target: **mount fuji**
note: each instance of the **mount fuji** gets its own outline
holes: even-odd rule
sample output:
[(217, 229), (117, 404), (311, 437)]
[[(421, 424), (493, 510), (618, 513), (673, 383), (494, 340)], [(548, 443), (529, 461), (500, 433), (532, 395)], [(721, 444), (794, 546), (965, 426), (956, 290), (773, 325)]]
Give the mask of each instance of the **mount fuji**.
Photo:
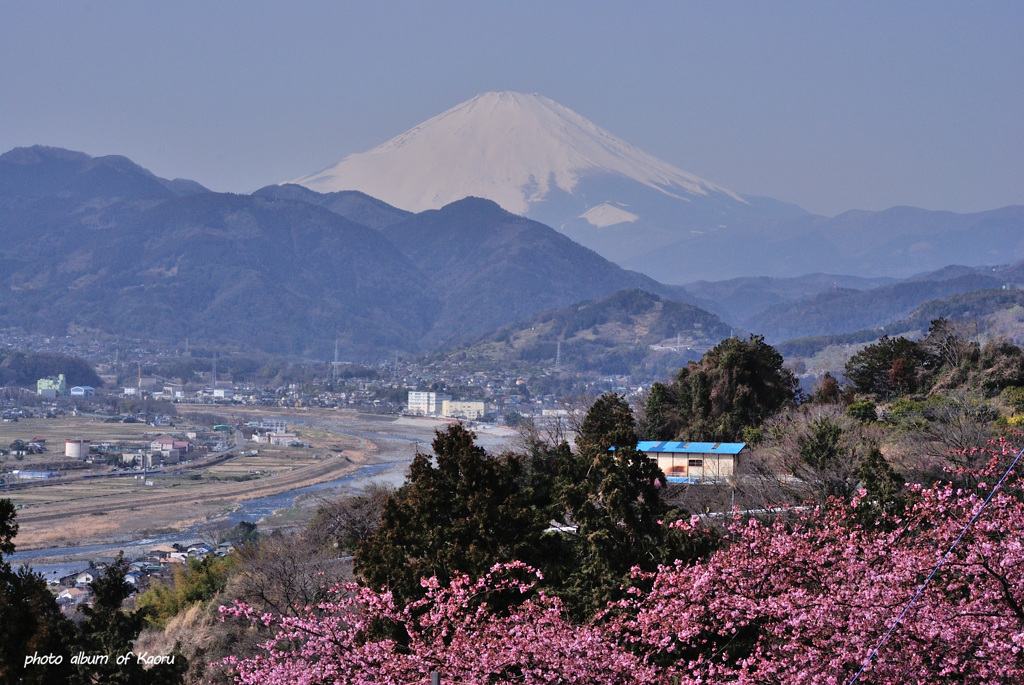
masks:
[(471, 195), (491, 200), (506, 210), (550, 226), (615, 263), (672, 285), (749, 276), (794, 276), (816, 272), (865, 276), (908, 276), (955, 263), (971, 265), (1001, 263), (1024, 258), (1024, 206), (964, 215), (902, 207), (876, 212), (850, 211), (833, 218), (812, 215), (794, 205), (768, 198), (743, 195), (689, 173), (632, 146), (572, 110), (536, 93), (492, 92), (476, 96), (366, 152), (349, 155), (330, 168), (291, 182), (320, 193), (357, 190), (411, 213), (437, 209)]
[[(350, 155), (324, 171), (294, 181), (320, 193), (356, 189), (412, 212), (436, 209), (468, 196), (489, 198), (508, 211), (523, 215), (557, 189), (574, 195), (585, 177), (599, 173), (615, 174), (681, 201), (718, 194), (743, 204), (740, 196), (650, 156), (614, 136), (573, 111), (541, 95), (504, 92), (480, 94), (365, 153)], [(591, 208), (590, 223), (600, 227), (638, 219), (624, 209), (607, 208), (602, 204)]]
[(330, 168), (292, 182), (321, 193), (356, 189), (412, 213), (437, 208), (471, 195), (492, 200), (506, 210), (545, 223), (619, 264), (680, 240), (767, 217), (790, 218), (806, 214), (797, 207), (767, 199), (745, 197), (678, 168), (630, 145), (572, 110), (536, 93), (492, 92), (476, 96), (365, 153), (349, 155)]

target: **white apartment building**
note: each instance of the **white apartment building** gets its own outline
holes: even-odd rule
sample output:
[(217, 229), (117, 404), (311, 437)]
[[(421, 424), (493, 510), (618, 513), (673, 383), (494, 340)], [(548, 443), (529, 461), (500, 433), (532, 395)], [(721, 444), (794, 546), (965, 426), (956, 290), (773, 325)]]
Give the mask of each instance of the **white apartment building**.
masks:
[(408, 412), (412, 414), (432, 416), (442, 415), (443, 402), (450, 400), (450, 396), (440, 393), (424, 391), (409, 391), (408, 396)]

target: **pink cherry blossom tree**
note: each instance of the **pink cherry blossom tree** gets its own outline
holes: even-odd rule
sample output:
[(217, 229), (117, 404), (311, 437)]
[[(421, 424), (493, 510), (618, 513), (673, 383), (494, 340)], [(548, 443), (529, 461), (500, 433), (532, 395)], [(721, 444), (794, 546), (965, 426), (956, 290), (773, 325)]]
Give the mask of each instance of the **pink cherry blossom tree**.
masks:
[[(865, 526), (857, 521), (857, 500), (799, 513), (770, 522), (736, 517), (730, 526), (728, 543), (704, 563), (688, 567), (679, 564), (650, 575), (651, 592), (636, 592), (610, 609), (606, 621), (651, 663), (661, 663), (681, 683), (724, 682), (848, 683), (981, 505), (987, 492), (966, 492), (944, 485), (931, 488), (912, 487), (912, 503), (901, 519)], [(1024, 510), (1015, 479), (1004, 485), (863, 673), (862, 682), (886, 683), (985, 682), (1024, 682)], [(1008, 444), (991, 453), (993, 468), (1010, 456)], [(693, 519), (679, 527), (695, 532), (701, 523)]]
[[(238, 683), (427, 683), (431, 671), (441, 672), (444, 683), (848, 683), (985, 500), (1012, 452), (1005, 442), (991, 450), (988, 482), (969, 492), (947, 485), (909, 488), (907, 508), (897, 517), (885, 513), (868, 523), (858, 513), (863, 502), (834, 500), (813, 509), (792, 511), (768, 520), (736, 516), (728, 524), (725, 545), (699, 563), (666, 565), (648, 574), (636, 569), (628, 595), (585, 624), (570, 623), (559, 601), (540, 591), (541, 575), (520, 563), (498, 565), (477, 581), (460, 575), (444, 587), (434, 579), (423, 580), (426, 597), (399, 610), (389, 594), (354, 585), (336, 587), (331, 599), (291, 618), (261, 615), (242, 605), (221, 609), (228, 616), (244, 617), (276, 628), (277, 634), (256, 657), (229, 660)], [(1019, 479), (1012, 477), (1003, 485), (860, 677), (863, 683), (1024, 683), (1024, 510)], [(696, 518), (674, 524), (677, 535), (702, 536), (706, 522)]]
[(229, 659), (238, 683), (268, 685), (327, 683), (427, 683), (433, 670), (443, 674), (444, 682), (590, 683), (657, 682), (659, 671), (613, 640), (609, 632), (597, 627), (570, 625), (559, 600), (533, 590), (539, 573), (517, 562), (496, 565), (490, 573), (475, 581), (462, 574), (442, 588), (435, 579), (425, 580), (426, 597), (399, 610), (390, 595), (349, 584), (335, 588), (331, 600), (309, 608), (305, 615), (291, 618), (257, 614), (247, 606), (222, 607), (223, 614), (244, 617), (279, 629), (274, 639), (263, 646), (264, 653), (246, 660)]

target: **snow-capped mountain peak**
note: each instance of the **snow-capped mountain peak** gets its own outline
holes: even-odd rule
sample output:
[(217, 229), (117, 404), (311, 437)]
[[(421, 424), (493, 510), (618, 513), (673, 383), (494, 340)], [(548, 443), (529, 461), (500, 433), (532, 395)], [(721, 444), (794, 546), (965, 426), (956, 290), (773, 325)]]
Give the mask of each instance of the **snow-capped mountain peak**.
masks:
[(593, 174), (611, 174), (629, 179), (681, 201), (720, 192), (741, 203), (745, 201), (737, 195), (637, 149), (569, 109), (541, 95), (510, 92), (490, 92), (476, 96), (365, 153), (351, 154), (326, 170), (292, 181), (319, 192), (359, 190), (403, 209), (416, 212), (435, 209), (468, 196), (487, 197), (513, 213), (522, 214), (557, 190), (572, 194), (583, 178)]

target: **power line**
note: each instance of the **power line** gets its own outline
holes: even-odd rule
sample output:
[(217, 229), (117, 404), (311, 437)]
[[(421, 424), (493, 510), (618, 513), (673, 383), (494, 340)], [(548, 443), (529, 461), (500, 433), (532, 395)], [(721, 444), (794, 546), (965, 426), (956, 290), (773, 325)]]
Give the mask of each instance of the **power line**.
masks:
[(868, 666), (911, 608), (923, 593), (930, 582), (965, 535), (972, 524), (976, 521), (1015, 466), (1024, 454), (1024, 449), (1022, 449), (990, 492), (986, 499), (967, 523), (957, 538), (952, 544), (926, 579), (916, 593), (905, 607), (879, 643), (871, 652), (862, 664), (859, 670), (850, 681), (848, 685), (854, 685)]

